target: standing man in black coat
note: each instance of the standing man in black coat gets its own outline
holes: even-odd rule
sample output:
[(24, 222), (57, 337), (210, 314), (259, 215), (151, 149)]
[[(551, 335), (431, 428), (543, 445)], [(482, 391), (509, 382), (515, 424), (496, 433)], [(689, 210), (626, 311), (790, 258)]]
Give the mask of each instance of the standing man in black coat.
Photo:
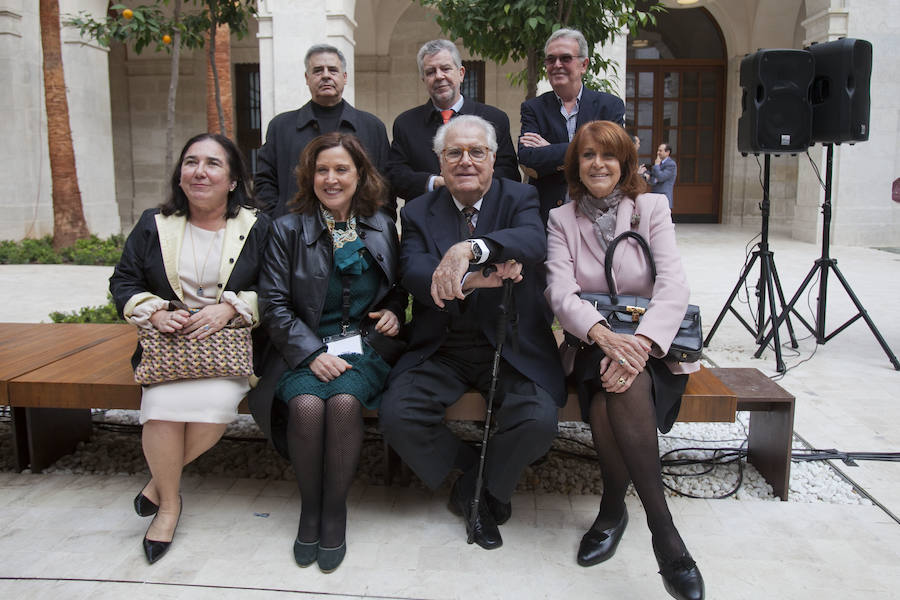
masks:
[[(321, 44), (310, 47), (305, 56), (305, 79), (311, 94), (311, 100), (297, 110), (282, 113), (273, 118), (268, 125), (265, 142), (258, 152), (258, 164), (254, 179), (254, 192), (260, 205), (274, 219), (286, 213), (286, 204), (294, 197), (298, 190), (294, 171), (302, 151), (312, 139), (322, 134), (337, 131), (354, 134), (365, 148), (370, 160), (381, 174), (385, 175), (389, 146), (385, 125), (375, 116), (367, 112), (356, 109), (342, 97), (347, 78), (346, 60), (342, 52), (333, 46)], [(385, 208), (392, 218), (396, 218), (396, 202), (390, 194), (389, 204)]]
[(444, 185), (438, 158), (432, 149), (432, 141), (439, 126), (457, 115), (478, 115), (493, 125), (498, 143), (494, 173), (494, 177), (521, 180), (516, 156), (510, 133), (509, 119), (505, 113), (496, 108), (462, 96), (459, 90), (466, 73), (456, 46), (449, 40), (438, 39), (427, 42), (417, 53), (418, 69), (430, 98), (425, 104), (405, 111), (394, 120), (393, 137), (387, 166), (388, 176), (395, 194), (407, 201)]
[[(546, 452), (557, 432), (557, 410), (565, 401), (564, 377), (547, 314), (541, 278), (535, 276), (546, 255), (546, 235), (539, 216), (537, 195), (531, 186), (492, 176), (497, 143), (492, 125), (480, 117), (463, 115), (440, 127), (433, 143), (446, 185), (407, 204), (401, 211), (403, 230), (400, 255), (401, 283), (414, 298), (410, 345), (391, 372), (380, 410), (380, 424), (386, 440), (429, 487), (437, 488), (454, 467), (464, 472), (452, 487), (450, 509), (465, 516), (476, 543), (489, 550), (503, 544), (498, 526), (511, 516), (510, 499), (523, 469)], [(503, 280), (512, 279), (517, 327), (508, 324), (507, 342), (503, 345), (495, 405), (496, 429), (489, 443), (485, 469), (484, 490), (475, 519), (471, 519), (479, 454), (452, 434), (443, 422), (444, 412), (467, 390), (473, 387), (488, 396)], [(483, 266), (496, 265), (496, 271), (485, 277)]]
[(546, 71), (552, 90), (521, 104), (521, 133), (518, 145), (519, 160), (539, 193), (541, 217), (546, 226), (550, 210), (565, 203), (567, 187), (562, 168), (567, 148), (578, 127), (590, 121), (609, 120), (624, 126), (624, 102), (612, 94), (590, 90), (581, 82), (589, 63), (587, 41), (580, 31), (572, 29), (559, 29), (548, 38), (544, 48)]

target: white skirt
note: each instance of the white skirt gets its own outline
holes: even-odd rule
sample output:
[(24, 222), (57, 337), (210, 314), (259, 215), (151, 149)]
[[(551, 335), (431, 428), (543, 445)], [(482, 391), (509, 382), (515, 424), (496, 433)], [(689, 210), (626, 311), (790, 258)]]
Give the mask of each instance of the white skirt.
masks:
[(228, 424), (237, 419), (237, 407), (250, 389), (248, 377), (230, 377), (175, 381), (143, 386), (142, 392), (140, 421), (141, 425), (150, 420)]

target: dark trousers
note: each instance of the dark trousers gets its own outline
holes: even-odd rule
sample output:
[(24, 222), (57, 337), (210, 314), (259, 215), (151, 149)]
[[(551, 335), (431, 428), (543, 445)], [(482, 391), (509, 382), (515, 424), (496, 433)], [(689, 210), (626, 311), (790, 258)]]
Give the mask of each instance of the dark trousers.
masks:
[[(475, 388), (488, 398), (494, 349), (488, 345), (466, 348), (443, 348), (422, 363), (395, 377), (384, 392), (379, 410), (381, 429), (386, 440), (431, 490), (437, 488), (451, 470), (463, 443), (448, 429), (443, 420), (446, 409), (470, 388)], [(492, 421), (497, 426), (489, 441), (485, 470), (485, 486), (499, 501), (508, 502), (524, 468), (546, 453), (557, 433), (558, 409), (550, 394), (501, 360)]]

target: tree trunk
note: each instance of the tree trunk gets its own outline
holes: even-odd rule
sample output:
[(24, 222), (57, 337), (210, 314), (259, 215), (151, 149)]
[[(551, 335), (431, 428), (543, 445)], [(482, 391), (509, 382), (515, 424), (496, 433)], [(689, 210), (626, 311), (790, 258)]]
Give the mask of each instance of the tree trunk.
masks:
[[(165, 170), (165, 178), (168, 178), (172, 171), (174, 158), (174, 135), (176, 112), (176, 101), (179, 76), (179, 70), (181, 35), (180, 29), (175, 28), (172, 42), (173, 46), (170, 64), (170, 81), (167, 102), (166, 141)], [(180, 16), (182, 0), (175, 0), (173, 11), (173, 22), (177, 25), (180, 21)]]
[(51, 173), (54, 226), (53, 246), (57, 249), (72, 245), (77, 239), (87, 237), (89, 233), (84, 216), (80, 191), (78, 185), (75, 157), (72, 140), (61, 50), (59, 5), (57, 0), (40, 0), (39, 9), (43, 58), (43, 69), (50, 167)]
[(232, 138), (233, 130), (233, 114), (231, 98), (230, 57), (230, 28), (225, 24), (216, 26), (209, 33), (210, 42), (209, 47), (208, 73), (207, 83), (214, 91), (214, 96), (208, 96), (207, 112), (208, 128), (210, 132), (217, 132)]
[(537, 49), (532, 48), (528, 50), (527, 59), (527, 71), (526, 94), (526, 100), (528, 99), (535, 98), (536, 94), (539, 70)]

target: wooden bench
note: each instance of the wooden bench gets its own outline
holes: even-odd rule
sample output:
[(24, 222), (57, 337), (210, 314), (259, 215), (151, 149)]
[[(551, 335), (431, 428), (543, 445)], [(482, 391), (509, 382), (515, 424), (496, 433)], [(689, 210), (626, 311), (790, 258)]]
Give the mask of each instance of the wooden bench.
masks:
[[(136, 331), (129, 325), (5, 324), (0, 325), (0, 401), (12, 407), (18, 467), (38, 472), (74, 448), (78, 441), (89, 439), (91, 432), (90, 408), (107, 409), (139, 409), (141, 388), (134, 382), (130, 359), (136, 344)], [(794, 398), (756, 369), (702, 369), (689, 378), (678, 420), (682, 422), (734, 422), (736, 410), (750, 410), (749, 459), (773, 487), (776, 495), (787, 500)], [(484, 399), (476, 392), (467, 392), (447, 412), (447, 420), (484, 420)], [(581, 417), (576, 395), (571, 392), (567, 403), (559, 412), (560, 421), (579, 421)], [(7, 364), (7, 360), (19, 353), (25, 357)], [(241, 403), (240, 412), (247, 412), (246, 403)], [(375, 417), (375, 411), (368, 411), (366, 416)]]

